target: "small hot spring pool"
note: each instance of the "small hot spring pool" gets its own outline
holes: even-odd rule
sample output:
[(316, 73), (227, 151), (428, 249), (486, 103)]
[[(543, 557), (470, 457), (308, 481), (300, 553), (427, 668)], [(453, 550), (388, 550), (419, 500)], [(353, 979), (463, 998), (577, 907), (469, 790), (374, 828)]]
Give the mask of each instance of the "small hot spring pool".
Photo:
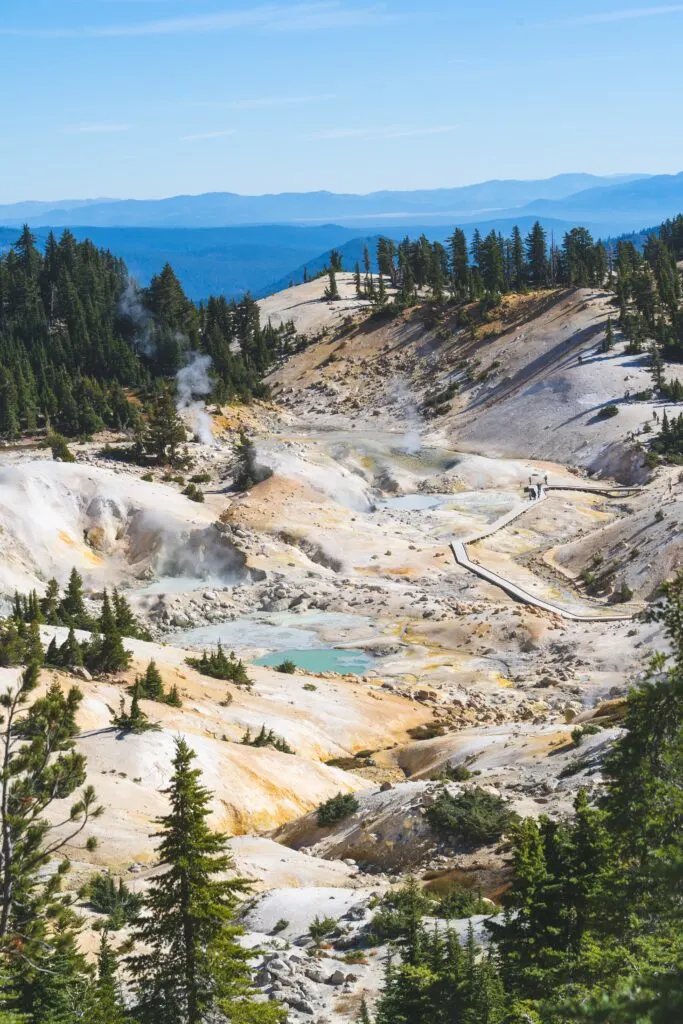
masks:
[(335, 672), (341, 674), (350, 674), (363, 675), (371, 666), (374, 660), (365, 651), (357, 649), (327, 648), (311, 648), (307, 649), (284, 649), (261, 657), (255, 660), (253, 664), (263, 666), (276, 666), (287, 660), (294, 662), (297, 667), (305, 671), (316, 673), (323, 672)]

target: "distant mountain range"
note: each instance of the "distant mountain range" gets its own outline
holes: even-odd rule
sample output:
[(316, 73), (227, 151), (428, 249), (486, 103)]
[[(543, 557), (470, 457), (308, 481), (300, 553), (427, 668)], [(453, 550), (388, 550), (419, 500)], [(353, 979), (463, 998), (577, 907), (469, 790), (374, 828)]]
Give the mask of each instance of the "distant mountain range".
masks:
[(339, 194), (324, 191), (253, 196), (225, 193), (179, 196), (156, 200), (91, 200), (54, 203), (23, 203), (0, 207), (0, 224), (8, 226), (20, 225), (29, 218), (33, 227), (58, 226), (197, 228), (263, 224), (326, 223), (361, 225), (370, 221), (403, 225), (412, 221), (423, 223), (451, 223), (457, 218), (489, 217), (495, 212), (523, 206), (537, 200), (555, 201), (598, 186), (610, 187), (618, 183), (642, 180), (645, 176), (633, 174), (606, 178), (578, 172), (536, 181), (496, 180), (457, 188), (407, 191), (380, 191), (365, 195)]
[(326, 265), (331, 247), (341, 250), (347, 269), (361, 261), (365, 244), (373, 253), (379, 233), (399, 239), (424, 233), (432, 240), (444, 240), (458, 224), (470, 235), (476, 227), (484, 234), (493, 229), (507, 235), (516, 222), (525, 233), (537, 218), (558, 240), (578, 223), (589, 228), (597, 238), (633, 233), (683, 211), (683, 173), (675, 175), (602, 177), (586, 174), (566, 174), (538, 181), (490, 181), (461, 188), (347, 195), (323, 192), (254, 196), (219, 193), (154, 200), (66, 200), (54, 203), (30, 201), (0, 208), (0, 252), (16, 239), (17, 228), (27, 221), (43, 242), (50, 228), (70, 227), (78, 238), (89, 238), (123, 258), (136, 278), (146, 284), (167, 260), (172, 263), (189, 296), (198, 301), (213, 293), (239, 297), (248, 290), (259, 297), (301, 280), (305, 266), (313, 274)]

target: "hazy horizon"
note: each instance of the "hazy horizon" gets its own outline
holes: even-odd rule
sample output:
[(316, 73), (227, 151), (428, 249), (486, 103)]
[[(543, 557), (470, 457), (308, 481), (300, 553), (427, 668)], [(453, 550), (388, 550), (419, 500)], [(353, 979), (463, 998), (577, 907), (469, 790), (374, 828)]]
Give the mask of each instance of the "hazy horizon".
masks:
[(417, 10), (413, 0), (295, 0), (247, 5), (241, 0), (84, 0), (61, 5), (39, 0), (30, 5), (8, 0), (0, 16), (6, 80), (21, 83), (0, 113), (0, 139), (6, 154), (0, 202), (59, 201), (59, 197), (159, 198), (217, 192), (253, 195), (324, 190), (351, 194), (459, 186), (494, 179), (543, 179), (577, 166), (601, 176), (635, 164), (643, 174), (674, 173), (683, 167), (683, 143), (675, 131), (682, 74), (679, 58), (683, 5), (618, 4), (618, 0), (558, 0), (550, 13), (543, 0), (523, 0), (512, 9), (502, 0), (489, 0), (474, 7), (433, 0)]

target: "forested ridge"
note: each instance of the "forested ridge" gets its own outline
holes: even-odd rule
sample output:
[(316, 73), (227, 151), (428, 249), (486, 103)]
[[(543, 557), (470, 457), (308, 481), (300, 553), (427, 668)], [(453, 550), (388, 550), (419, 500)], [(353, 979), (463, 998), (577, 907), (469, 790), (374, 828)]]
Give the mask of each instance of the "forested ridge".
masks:
[[(71, 437), (89, 436), (104, 427), (133, 430), (140, 427), (140, 411), (165, 379), (172, 379), (194, 352), (211, 357), (212, 398), (218, 402), (265, 396), (263, 377), (279, 359), (299, 345), (291, 325), (276, 329), (260, 323), (258, 305), (249, 295), (237, 303), (217, 296), (198, 306), (187, 298), (171, 266), (167, 263), (144, 290), (134, 285), (122, 260), (65, 230), (59, 240), (51, 232), (41, 253), (28, 227), (0, 261), (0, 435), (9, 439), (44, 428)], [(683, 359), (683, 319), (680, 278), (675, 262), (683, 256), (683, 216), (679, 216), (649, 234), (641, 248), (628, 238), (605, 244), (580, 226), (567, 233), (560, 244), (537, 222), (525, 238), (516, 226), (508, 239), (493, 231), (483, 238), (476, 230), (469, 244), (463, 231), (456, 228), (445, 245), (422, 237), (399, 242), (380, 237), (374, 261), (366, 250), (364, 266), (355, 268), (357, 292), (383, 308), (401, 309), (418, 301), (467, 307), (471, 302), (492, 309), (504, 293), (561, 287), (605, 287), (614, 291), (617, 321), (634, 352), (648, 351), (656, 384), (663, 396), (679, 401), (681, 388), (663, 378), (662, 361)], [(329, 299), (337, 296), (335, 273), (342, 268), (337, 252), (331, 252)], [(678, 439), (664, 446), (678, 454)]]
[(197, 307), (187, 297), (168, 263), (144, 290), (132, 283), (123, 261), (87, 241), (79, 242), (67, 229), (59, 240), (51, 233), (41, 254), (28, 227), (0, 261), (0, 434), (12, 440), (24, 432), (45, 427), (70, 437), (87, 436), (106, 426), (117, 429), (136, 427), (140, 403), (130, 402), (132, 388), (145, 397), (161, 379), (173, 377), (195, 351), (212, 357), (213, 399), (220, 401), (264, 396), (262, 377), (278, 356), (286, 352), (291, 331), (260, 325), (257, 302), (248, 297), (236, 303), (218, 296)]

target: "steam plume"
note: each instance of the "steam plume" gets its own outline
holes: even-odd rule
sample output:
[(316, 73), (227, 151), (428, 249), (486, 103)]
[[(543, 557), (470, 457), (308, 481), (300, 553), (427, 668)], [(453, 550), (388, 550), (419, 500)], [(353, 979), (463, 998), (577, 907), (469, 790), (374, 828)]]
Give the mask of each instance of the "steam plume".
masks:
[(202, 444), (213, 446), (216, 442), (213, 433), (211, 419), (206, 409), (204, 401), (198, 400), (194, 396), (206, 396), (212, 391), (212, 385), (209, 376), (209, 370), (212, 362), (210, 356), (192, 352), (189, 361), (186, 366), (179, 370), (176, 376), (178, 398), (177, 403), (178, 412), (188, 412), (191, 418), (192, 428)]

